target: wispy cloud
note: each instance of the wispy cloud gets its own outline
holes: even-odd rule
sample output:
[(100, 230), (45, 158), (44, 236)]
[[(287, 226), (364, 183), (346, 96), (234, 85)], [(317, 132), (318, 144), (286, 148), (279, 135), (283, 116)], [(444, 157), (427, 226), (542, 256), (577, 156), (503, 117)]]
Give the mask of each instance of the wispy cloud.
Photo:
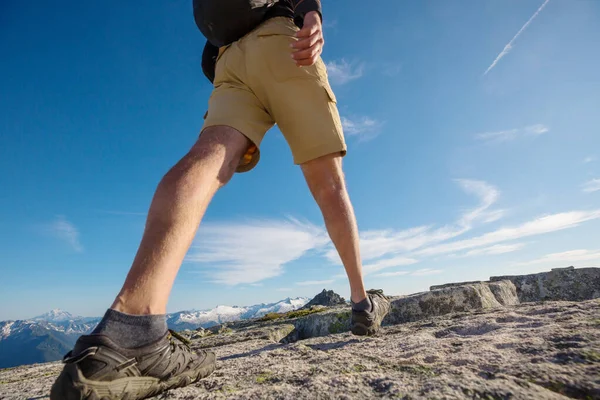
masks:
[(394, 77), (398, 75), (402, 70), (402, 65), (403, 64), (395, 62), (397, 63), (384, 63), (381, 67), (381, 71), (383, 75), (390, 77)]
[(474, 222), (481, 220), (492, 222), (502, 218), (503, 211), (497, 210), (490, 212), (488, 210), (498, 199), (500, 194), (497, 188), (483, 181), (464, 179), (458, 179), (458, 183), (466, 193), (473, 195), (480, 199), (481, 204), (474, 209), (464, 213), (458, 222), (460, 226), (470, 228)]
[(595, 191), (600, 191), (600, 179), (592, 179), (584, 184), (583, 187), (583, 192), (588, 193), (597, 192)]
[(362, 116), (364, 117), (351, 118), (343, 116), (341, 117), (342, 125), (345, 135), (357, 137), (363, 141), (372, 139), (378, 135), (383, 124), (382, 122), (369, 117)]
[(303, 286), (312, 286), (327, 285), (332, 283), (335, 281), (332, 279), (330, 280), (316, 280), (297, 282), (296, 285)]
[(414, 254), (418, 256), (427, 256), (451, 253), (458, 251), (494, 245), (494, 244), (522, 238), (554, 232), (575, 227), (584, 222), (600, 218), (600, 209), (591, 211), (574, 211), (549, 215), (537, 218), (517, 226), (513, 227), (502, 228), (476, 237), (433, 246), (416, 251)]
[(43, 230), (47, 233), (65, 242), (76, 252), (83, 252), (83, 247), (80, 241), (80, 235), (79, 231), (74, 224), (67, 220), (65, 216), (60, 215), (56, 217), (56, 219), (50, 223), (44, 225)]
[(186, 258), (186, 263), (199, 263), (203, 270), (214, 282), (232, 285), (243, 283), (254, 283), (280, 275), (283, 271), (283, 265), (301, 257), (311, 250), (319, 248), (330, 242), (323, 228), (307, 223), (302, 223), (294, 219), (280, 221), (276, 220), (252, 220), (245, 223), (234, 223), (208, 224), (201, 226), (197, 237)]
[(123, 211), (109, 210), (95, 210), (95, 211), (106, 214), (117, 215), (137, 216), (146, 216), (147, 214), (148, 213), (136, 212)]
[(583, 163), (590, 163), (596, 161), (596, 157), (592, 156), (590, 156), (586, 157), (583, 161)]
[(539, 14), (549, 2), (549, 0), (545, 0), (544, 2), (538, 9), (531, 17), (521, 28), (513, 38), (509, 42), (498, 55), (496, 58), (483, 74), (484, 76), (488, 74), (498, 63), (501, 59), (509, 53), (518, 37), (524, 32), (531, 23)]
[[(379, 260), (371, 264), (366, 264), (365, 270), (377, 271), (382, 266), (393, 267), (398, 260), (416, 260), (413, 256), (403, 257), (408, 253), (417, 249), (432, 245), (455, 238), (471, 230), (475, 223), (484, 224), (498, 219), (501, 215), (500, 210), (489, 210), (499, 197), (499, 191), (493, 186), (483, 181), (460, 179), (456, 183), (468, 194), (474, 195), (480, 202), (476, 207), (464, 211), (459, 217), (455, 224), (447, 225), (437, 228), (430, 226), (421, 226), (399, 231), (391, 230), (382, 230), (366, 231), (361, 233), (360, 242), (361, 254), (364, 260)], [(333, 262), (340, 264), (338, 253), (332, 248), (326, 255)], [(395, 258), (399, 255), (403, 256), (399, 258)]]
[(496, 255), (508, 253), (517, 251), (523, 248), (526, 245), (523, 243), (514, 243), (516, 244), (500, 245), (495, 245), (487, 247), (480, 248), (469, 251), (463, 255), (464, 257), (468, 257), (486, 255)]
[(326, 63), (327, 71), (329, 79), (332, 84), (342, 85), (359, 78), (363, 76), (364, 70), (364, 63), (350, 63), (345, 60), (341, 60), (339, 61), (333, 61)]
[(426, 276), (439, 274), (443, 272), (443, 270), (437, 269), (433, 269), (425, 268), (427, 269), (422, 269), (415, 271), (410, 274), (413, 276)]
[(332, 29), (337, 27), (338, 25), (338, 20), (336, 19), (325, 19), (323, 22), (323, 28), (326, 29)]
[(554, 266), (556, 264), (569, 266), (565, 264), (573, 264), (577, 261), (591, 261), (600, 260), (600, 250), (593, 250), (580, 249), (549, 254), (540, 258), (526, 262), (514, 264), (517, 266), (526, 266), (542, 264), (546, 264)]
[(376, 274), (375, 277), (391, 277), (408, 275), (411, 272), (407, 271), (398, 271), (394, 272), (388, 272)]
[(425, 276), (436, 275), (444, 272), (439, 269), (423, 268), (425, 269), (421, 269), (413, 271), (399, 271), (380, 273), (375, 275), (375, 277), (385, 277), (408, 276)]
[[(501, 195), (497, 188), (484, 181), (461, 179), (455, 181), (463, 191), (477, 199), (476, 205), (461, 211), (453, 223), (440, 226), (426, 225), (400, 230), (391, 229), (375, 230), (365, 230), (360, 233), (360, 248), (365, 276), (371, 274), (379, 277), (407, 275), (412, 276), (423, 276), (441, 273), (438, 269), (421, 269), (413, 272), (397, 271), (397, 267), (412, 265), (441, 256), (467, 257), (490, 256), (517, 251), (525, 246), (521, 239), (574, 228), (585, 222), (600, 219), (600, 209), (570, 211), (536, 217), (516, 225), (500, 227), (475, 236), (466, 236), (472, 229), (480, 230), (501, 218), (505, 212), (494, 208)], [(324, 228), (292, 219), (280, 220), (252, 220), (244, 222), (203, 225), (185, 261), (198, 265), (201, 272), (208, 275), (214, 282), (232, 285), (243, 283), (248, 284), (256, 283), (282, 274), (285, 264), (305, 256), (324, 257), (333, 264), (341, 265), (341, 261)], [(325, 276), (314, 276), (315, 280), (296, 282), (296, 286), (327, 285), (346, 276), (339, 271), (324, 271)]]
[(363, 267), (363, 271), (365, 275), (373, 273), (383, 269), (410, 265), (418, 263), (418, 260), (411, 258), (400, 256), (396, 257), (377, 261), (372, 263), (366, 264)]
[(480, 133), (474, 136), (476, 139), (488, 142), (503, 142), (513, 140), (519, 137), (524, 136), (538, 136), (546, 133), (550, 130), (548, 127), (542, 124), (534, 124), (536, 125), (527, 126), (522, 128), (518, 128), (507, 130), (488, 132)]

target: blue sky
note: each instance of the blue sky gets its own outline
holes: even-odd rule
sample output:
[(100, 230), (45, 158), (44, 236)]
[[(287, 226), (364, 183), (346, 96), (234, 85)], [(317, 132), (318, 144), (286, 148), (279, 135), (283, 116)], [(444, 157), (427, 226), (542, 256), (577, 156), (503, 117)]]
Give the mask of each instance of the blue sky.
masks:
[[(324, 1), (326, 47), (323, 54), (344, 121), (349, 150), (344, 166), (361, 233), (367, 287), (382, 288), (389, 294), (406, 294), (428, 289), (428, 285), (465, 280), (486, 279), (491, 275), (529, 273), (561, 266), (600, 266), (600, 105), (599, 1), (566, 2), (533, 0), (426, 2), (383, 0), (371, 9), (359, 0), (343, 2)], [(0, 109), (0, 305), (0, 319), (27, 318), (56, 307), (82, 315), (101, 315), (119, 290), (141, 238), (147, 209), (158, 180), (196, 141), (211, 89), (199, 66), (204, 39), (193, 23), (191, 1), (98, 3), (67, 1), (60, 4), (3, 2), (0, 17)], [(269, 302), (292, 296), (312, 296), (327, 286), (348, 297), (349, 291), (343, 270), (323, 228), (321, 216), (280, 132), (273, 128), (263, 142), (261, 162), (253, 172), (236, 176), (215, 198), (179, 274), (168, 309), (172, 311)]]

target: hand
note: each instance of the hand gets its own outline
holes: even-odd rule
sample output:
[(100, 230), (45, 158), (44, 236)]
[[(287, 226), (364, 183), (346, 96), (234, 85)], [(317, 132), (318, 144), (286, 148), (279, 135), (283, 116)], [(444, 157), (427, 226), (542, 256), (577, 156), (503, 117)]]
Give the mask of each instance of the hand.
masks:
[(296, 33), (296, 38), (299, 39), (290, 45), (294, 50), (292, 53), (292, 57), (298, 66), (310, 66), (314, 64), (322, 53), (324, 42), (321, 19), (318, 12), (313, 11), (305, 14), (303, 28)]

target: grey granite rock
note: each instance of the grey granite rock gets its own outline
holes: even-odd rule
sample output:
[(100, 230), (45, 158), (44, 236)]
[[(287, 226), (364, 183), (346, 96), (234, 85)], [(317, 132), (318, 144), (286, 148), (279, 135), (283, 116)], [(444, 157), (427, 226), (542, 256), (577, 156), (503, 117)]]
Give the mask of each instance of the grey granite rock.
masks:
[[(266, 339), (252, 339), (214, 348), (218, 357), (218, 368), (211, 376), (185, 388), (173, 390), (155, 398), (155, 400), (228, 399), (366, 399), (377, 398), (426, 399), (526, 399), (555, 400), (600, 398), (600, 299), (583, 302), (562, 302), (530, 303), (507, 307), (428, 318), (427, 320), (386, 327), (375, 337), (356, 337), (348, 333), (334, 334), (287, 344), (278, 344)], [(0, 371), (0, 398), (4, 400), (46, 399), (51, 385), (61, 367), (60, 362), (26, 366)]]
[(521, 302), (549, 301), (579, 301), (591, 299), (600, 298), (600, 268), (577, 268), (569, 267), (567, 268), (553, 269), (552, 271), (528, 275), (491, 277), (490, 281), (493, 282), (504, 280), (508, 280), (512, 281), (516, 288), (518, 296)]
[(391, 302), (392, 310), (383, 323), (388, 324), (395, 324), (416, 321), (425, 318), (459, 312), (465, 312), (474, 310), (498, 308), (506, 305), (517, 304), (516, 292), (510, 282), (501, 282), (493, 285), (493, 290), (487, 282), (456, 284), (442, 287), (431, 291), (398, 298)]
[[(206, 330), (185, 332), (195, 348), (212, 348), (219, 357), (217, 370), (209, 377), (193, 385), (161, 395), (155, 400), (224, 399), (343, 399), (386, 398), (419, 399), (600, 399), (600, 299), (600, 268), (575, 269), (568, 268), (524, 276), (495, 277), (488, 282), (465, 282), (432, 287), (432, 291), (391, 298), (392, 308), (380, 333), (373, 337), (355, 337), (348, 332), (351, 314), (350, 306), (318, 308), (223, 325)], [(0, 400), (44, 399), (62, 366), (59, 362), (0, 370)], [(549, 301), (557, 298), (572, 300), (593, 299), (582, 302)]]
[[(277, 324), (275, 325), (268, 325), (245, 328), (236, 331), (232, 330), (225, 330), (219, 334), (210, 335), (199, 338), (194, 342), (195, 346), (201, 348), (213, 348), (246, 341), (257, 340), (263, 340), (277, 343), (288, 337), (294, 331), (295, 326), (291, 324)], [(294, 335), (293, 340), (297, 338)]]
[(302, 309), (308, 309), (314, 306), (322, 306), (331, 307), (339, 305), (345, 305), (346, 303), (345, 299), (338, 294), (333, 291), (334, 290), (329, 290), (323, 289), (323, 291), (318, 294), (305, 305)]

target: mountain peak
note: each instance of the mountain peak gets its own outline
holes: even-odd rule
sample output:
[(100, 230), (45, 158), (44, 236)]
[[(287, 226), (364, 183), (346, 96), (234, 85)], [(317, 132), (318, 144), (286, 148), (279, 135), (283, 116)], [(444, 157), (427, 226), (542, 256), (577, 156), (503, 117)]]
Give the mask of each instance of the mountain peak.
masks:
[(33, 318), (33, 320), (40, 321), (57, 322), (66, 321), (74, 319), (74, 316), (68, 312), (60, 309), (53, 309), (48, 312)]

